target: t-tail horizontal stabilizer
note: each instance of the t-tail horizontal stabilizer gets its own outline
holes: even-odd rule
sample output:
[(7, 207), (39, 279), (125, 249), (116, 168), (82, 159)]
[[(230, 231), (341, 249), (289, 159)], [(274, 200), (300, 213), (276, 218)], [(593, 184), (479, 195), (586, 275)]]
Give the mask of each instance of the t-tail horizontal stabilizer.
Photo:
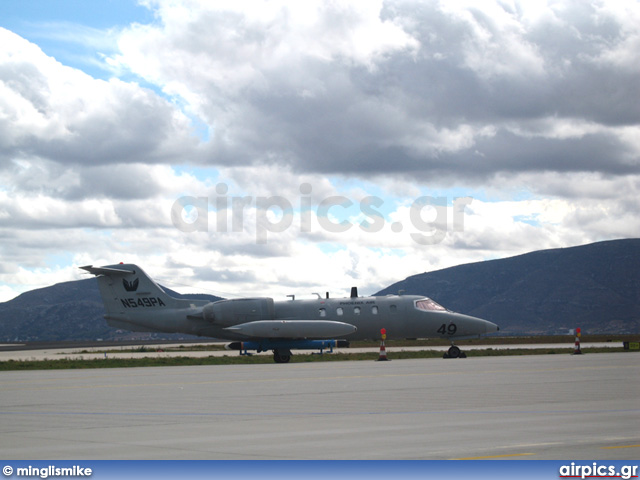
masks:
[(97, 275), (123, 275), (132, 274), (136, 272), (132, 269), (121, 268), (101, 267), (95, 267), (91, 265), (87, 265), (89, 266), (78, 267), (92, 274)]

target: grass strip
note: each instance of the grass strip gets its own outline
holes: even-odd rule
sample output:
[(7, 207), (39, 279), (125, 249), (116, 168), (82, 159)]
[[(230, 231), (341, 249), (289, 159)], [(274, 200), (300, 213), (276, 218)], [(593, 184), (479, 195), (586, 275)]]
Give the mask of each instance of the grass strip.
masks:
[[(273, 363), (272, 355), (264, 355), (242, 356), (230, 353), (224, 356), (192, 357), (187, 356), (171, 357), (120, 358), (88, 359), (79, 358), (75, 359), (64, 358), (52, 360), (9, 360), (0, 362), (0, 371), (67, 369), (123, 368), (210, 365), (219, 365), (266, 364)], [(564, 347), (560, 348), (547, 348), (536, 349), (497, 349), (489, 348), (481, 350), (470, 350), (465, 352), (468, 357), (523, 355), (544, 355), (563, 354), (567, 355), (573, 353), (573, 348)], [(292, 356), (291, 363), (338, 361), (373, 361), (378, 359), (379, 354), (375, 352), (364, 353), (298, 354)], [(412, 351), (387, 351), (387, 356), (390, 360), (430, 358), (442, 358), (443, 352), (434, 350)], [(598, 353), (631, 352), (624, 350), (621, 346), (611, 348), (582, 348), (584, 354)], [(448, 359), (452, 361), (464, 361), (464, 359)]]

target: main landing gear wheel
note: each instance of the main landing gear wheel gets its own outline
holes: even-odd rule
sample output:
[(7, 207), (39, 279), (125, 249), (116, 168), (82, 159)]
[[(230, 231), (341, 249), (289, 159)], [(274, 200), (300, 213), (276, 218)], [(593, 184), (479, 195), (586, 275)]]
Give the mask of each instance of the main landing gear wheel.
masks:
[(275, 349), (277, 350), (273, 350), (273, 356), (275, 363), (287, 363), (290, 361), (291, 355), (291, 351), (287, 349)]
[(466, 358), (466, 354), (460, 350), (460, 348), (454, 345), (453, 344), (443, 356), (443, 358)]

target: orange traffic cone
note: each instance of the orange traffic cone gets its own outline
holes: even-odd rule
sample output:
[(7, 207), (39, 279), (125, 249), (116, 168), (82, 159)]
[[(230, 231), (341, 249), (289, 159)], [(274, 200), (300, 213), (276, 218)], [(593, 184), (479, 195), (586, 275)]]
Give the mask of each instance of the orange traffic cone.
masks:
[(388, 361), (388, 359), (386, 353), (384, 341), (381, 341), (380, 350), (378, 361)]

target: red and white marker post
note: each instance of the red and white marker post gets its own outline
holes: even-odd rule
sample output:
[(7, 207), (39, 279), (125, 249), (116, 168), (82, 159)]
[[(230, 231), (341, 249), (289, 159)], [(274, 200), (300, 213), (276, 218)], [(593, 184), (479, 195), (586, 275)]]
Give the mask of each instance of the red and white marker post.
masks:
[(580, 346), (581, 328), (577, 328), (576, 330), (575, 345), (573, 355), (580, 354), (582, 354)]
[(382, 328), (380, 332), (381, 332), (381, 341), (379, 357), (377, 361), (388, 361), (388, 359), (386, 353), (385, 345), (386, 335), (386, 329)]

